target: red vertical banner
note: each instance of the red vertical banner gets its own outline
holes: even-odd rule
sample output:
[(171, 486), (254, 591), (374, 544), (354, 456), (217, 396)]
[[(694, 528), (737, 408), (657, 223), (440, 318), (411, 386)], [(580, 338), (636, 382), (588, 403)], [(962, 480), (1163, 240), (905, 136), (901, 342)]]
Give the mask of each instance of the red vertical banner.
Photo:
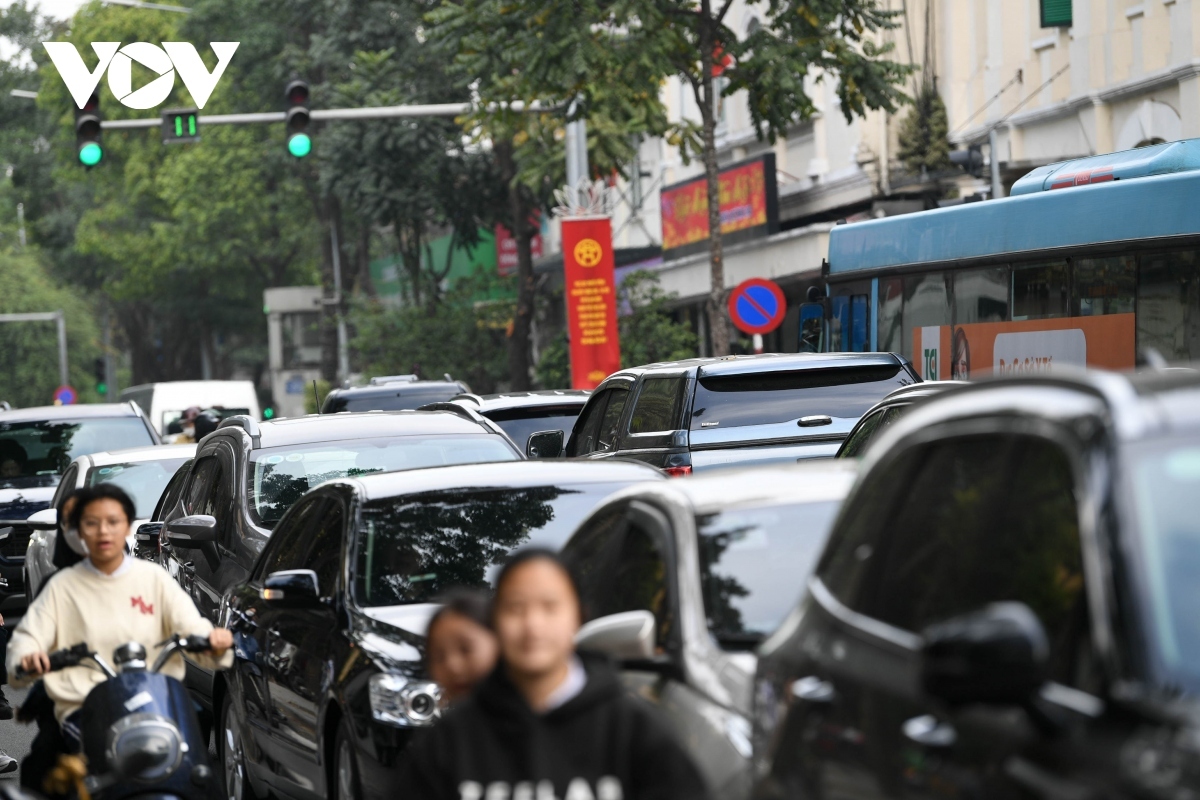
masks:
[(592, 389), (621, 366), (617, 322), (617, 305), (610, 219), (606, 217), (580, 217), (562, 219), (562, 242), (564, 261), (565, 292), (568, 321), (572, 389)]

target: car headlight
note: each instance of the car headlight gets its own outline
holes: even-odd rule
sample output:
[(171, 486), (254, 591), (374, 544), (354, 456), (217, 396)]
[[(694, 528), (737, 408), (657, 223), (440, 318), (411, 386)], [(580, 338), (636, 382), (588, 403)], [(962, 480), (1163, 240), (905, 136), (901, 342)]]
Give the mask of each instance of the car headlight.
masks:
[(153, 714), (135, 714), (120, 719), (110, 727), (108, 734), (108, 755), (111, 768), (119, 775), (127, 779), (150, 783), (166, 779), (178, 768), (187, 749), (177, 726), (168, 718)]
[(400, 675), (382, 673), (373, 675), (369, 680), (369, 697), (373, 717), (379, 722), (402, 727), (428, 726), (440, 715), (440, 689), (436, 684), (423, 680), (415, 681)]

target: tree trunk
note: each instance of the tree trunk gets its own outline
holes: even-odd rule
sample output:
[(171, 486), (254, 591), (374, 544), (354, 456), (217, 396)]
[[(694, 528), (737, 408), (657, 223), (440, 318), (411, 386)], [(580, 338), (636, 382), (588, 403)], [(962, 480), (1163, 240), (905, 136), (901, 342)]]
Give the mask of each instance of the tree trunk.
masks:
[(517, 300), (513, 318), (511, 334), (508, 339), (508, 357), (511, 387), (511, 391), (529, 391), (532, 387), (531, 376), (530, 337), (534, 298), (534, 285), (531, 242), (534, 232), (529, 222), (532, 209), (515, 178), (516, 174), (511, 143), (506, 142), (496, 146), (495, 151), (501, 174), (508, 188), (508, 214), (510, 221), (510, 229), (516, 241), (518, 258), (517, 279)]
[(707, 304), (712, 356), (724, 356), (730, 354), (728, 323), (725, 306), (726, 302), (725, 279), (720, 212), (719, 185), (719, 170), (715, 141), (715, 99), (712, 72), (716, 42), (710, 0), (702, 0), (699, 36), (701, 59), (700, 109), (702, 118), (703, 157), (706, 179), (710, 251), (710, 294)]

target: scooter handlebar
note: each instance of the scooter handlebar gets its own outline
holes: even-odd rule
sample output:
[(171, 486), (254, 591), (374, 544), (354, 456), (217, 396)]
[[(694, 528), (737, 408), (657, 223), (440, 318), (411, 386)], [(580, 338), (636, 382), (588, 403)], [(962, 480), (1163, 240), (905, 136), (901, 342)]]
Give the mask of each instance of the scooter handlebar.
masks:
[[(62, 649), (49, 654), (50, 667), (49, 672), (53, 672), (77, 665), (83, 660), (91, 656), (92, 652), (86, 643), (80, 643), (68, 648)], [(17, 676), (22, 678), (31, 676), (24, 668), (18, 668)]]

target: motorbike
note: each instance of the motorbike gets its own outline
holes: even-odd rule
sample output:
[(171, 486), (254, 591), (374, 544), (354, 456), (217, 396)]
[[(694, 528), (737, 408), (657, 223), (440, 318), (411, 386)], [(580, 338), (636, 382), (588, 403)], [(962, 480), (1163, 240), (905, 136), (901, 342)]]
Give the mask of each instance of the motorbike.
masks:
[(51, 672), (91, 661), (108, 679), (94, 687), (83, 702), (81, 717), (81, 743), (86, 762), (86, 776), (78, 776), (77, 795), (109, 800), (139, 797), (161, 800), (209, 800), (214, 794), (213, 772), (208, 760), (208, 748), (191, 698), (182, 683), (159, 672), (174, 652), (202, 652), (210, 649), (208, 637), (176, 635), (162, 644), (163, 649), (152, 667), (147, 668), (145, 647), (137, 643), (127, 643), (113, 651), (114, 668), (84, 642), (49, 655)]

